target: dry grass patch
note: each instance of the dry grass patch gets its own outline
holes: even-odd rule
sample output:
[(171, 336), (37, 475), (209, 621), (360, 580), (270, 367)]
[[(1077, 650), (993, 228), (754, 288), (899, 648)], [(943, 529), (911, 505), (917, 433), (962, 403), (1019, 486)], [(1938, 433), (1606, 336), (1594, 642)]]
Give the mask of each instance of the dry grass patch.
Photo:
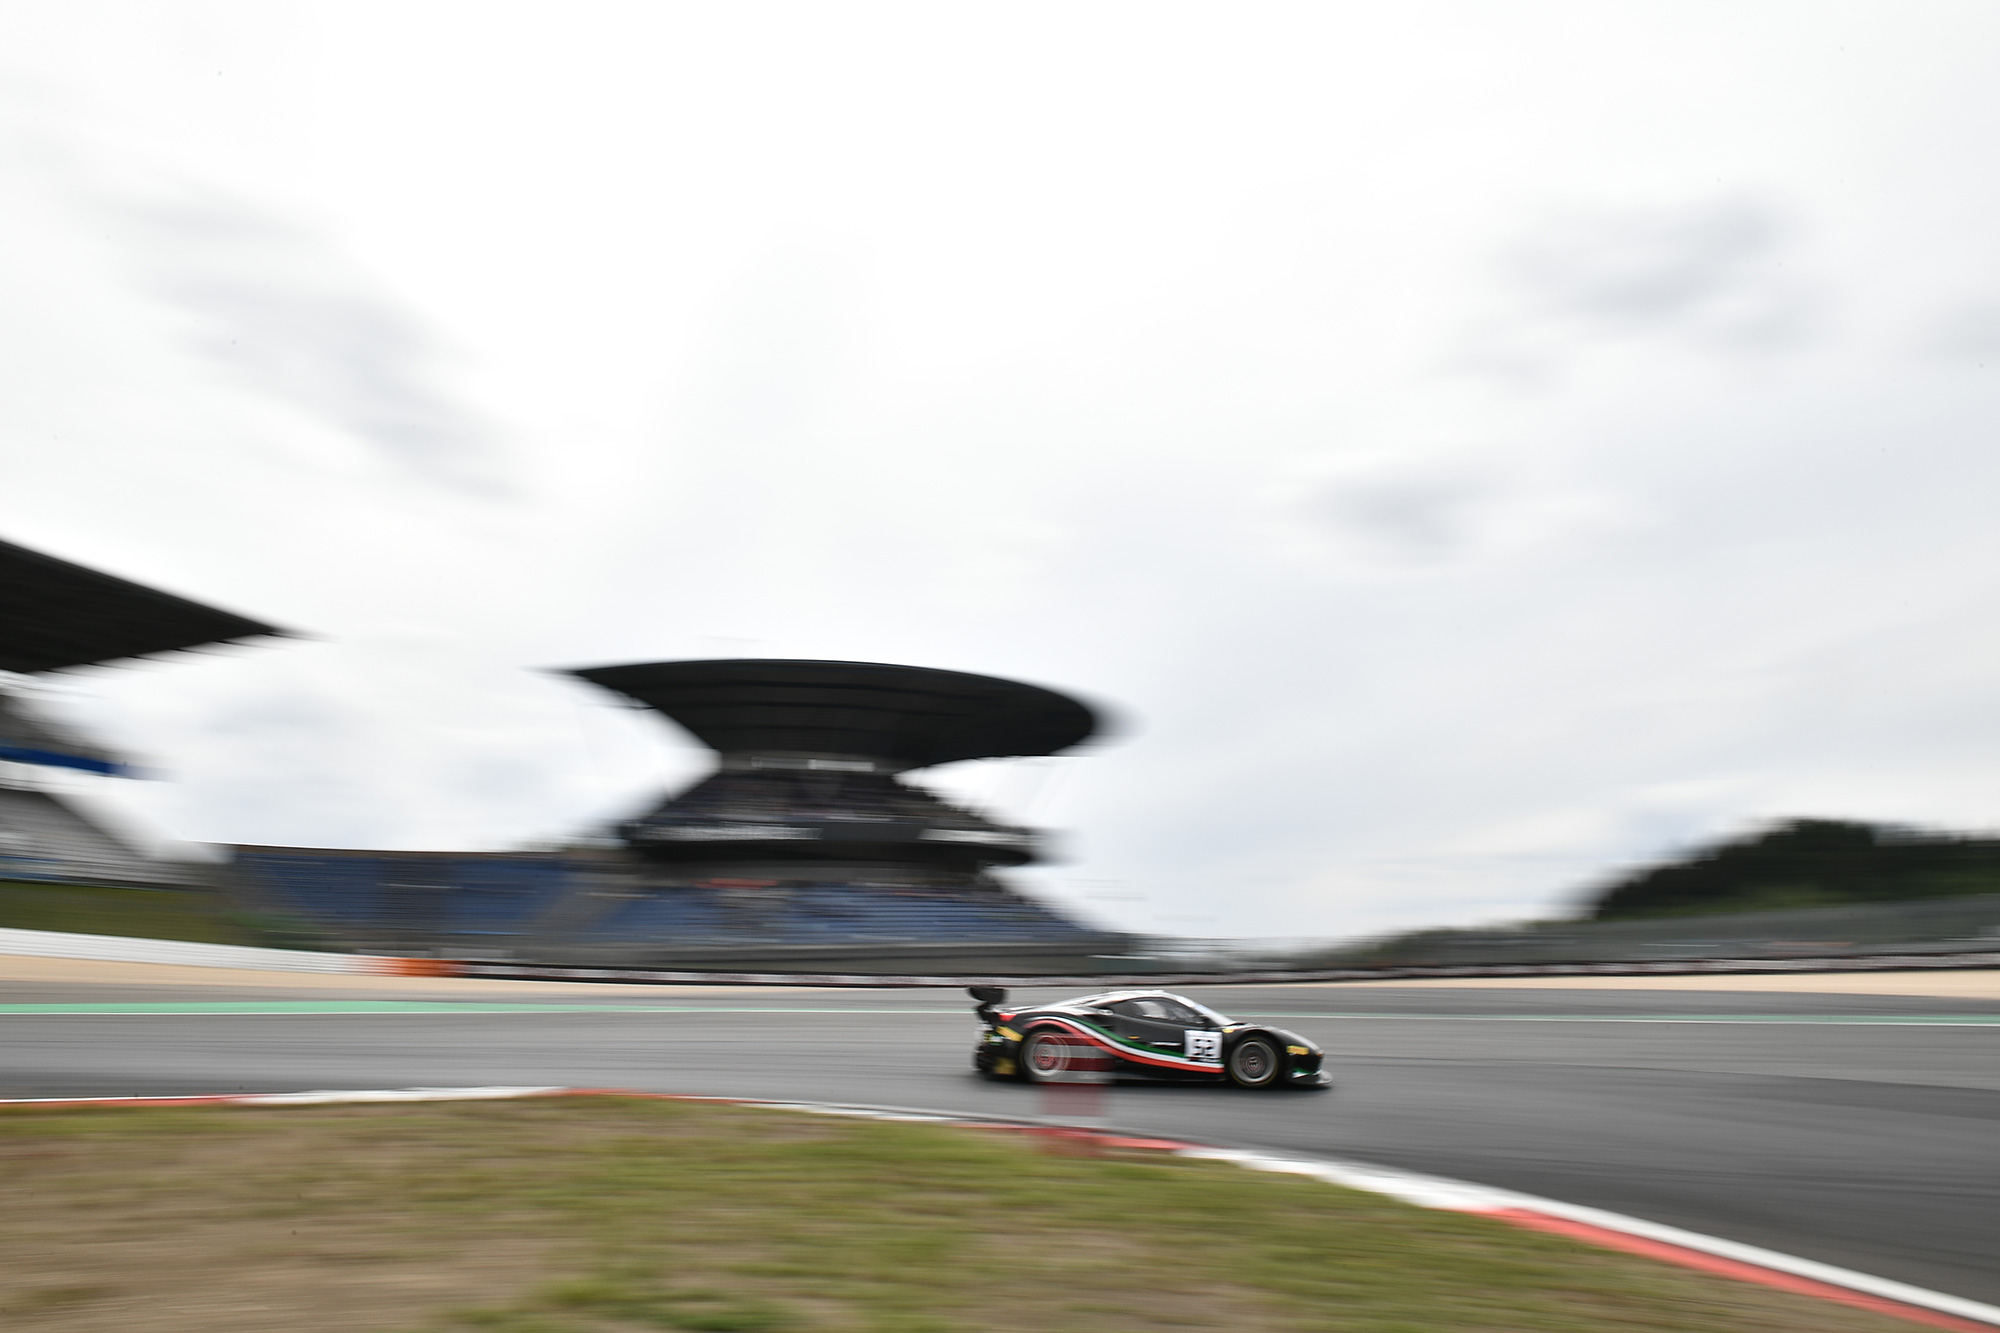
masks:
[(0, 1326), (26, 1333), (245, 1332), (602, 1333), (662, 1328), (744, 1333), (945, 1333), (958, 1330), (1337, 1330), (1341, 1333), (1609, 1333), (1886, 1333), (1909, 1324), (1689, 1273), (1468, 1217), (1427, 1211), (1309, 1181), (1178, 1159), (1111, 1161), (1042, 1156), (1015, 1138), (927, 1125), (866, 1123), (712, 1105), (623, 1099), (271, 1108), (12, 1110), (0, 1115)]

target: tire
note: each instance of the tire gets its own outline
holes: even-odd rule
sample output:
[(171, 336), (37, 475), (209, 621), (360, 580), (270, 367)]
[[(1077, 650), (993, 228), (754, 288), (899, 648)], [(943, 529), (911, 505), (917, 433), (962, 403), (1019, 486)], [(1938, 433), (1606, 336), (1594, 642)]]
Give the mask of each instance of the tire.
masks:
[[(1049, 1076), (1065, 1068), (1070, 1039), (1060, 1032), (1047, 1030), (1030, 1033), (1020, 1045), (1018, 1061), (1021, 1074), (1026, 1081), (1036, 1083), (1054, 1081)], [(1043, 1063), (1038, 1072), (1038, 1056)]]
[(1278, 1051), (1268, 1039), (1260, 1036), (1249, 1036), (1241, 1040), (1231, 1049), (1226, 1061), (1226, 1072), (1230, 1081), (1241, 1087), (1253, 1089), (1268, 1088), (1277, 1082), (1282, 1071)]

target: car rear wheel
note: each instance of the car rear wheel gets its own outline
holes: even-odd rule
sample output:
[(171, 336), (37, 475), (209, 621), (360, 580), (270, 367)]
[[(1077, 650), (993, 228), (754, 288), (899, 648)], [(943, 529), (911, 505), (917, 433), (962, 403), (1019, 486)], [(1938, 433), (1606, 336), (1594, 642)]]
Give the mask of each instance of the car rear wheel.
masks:
[(1030, 1082), (1048, 1082), (1059, 1081), (1069, 1062), (1072, 1043), (1062, 1034), (1050, 1030), (1030, 1034), (1021, 1047), (1020, 1066), (1023, 1076)]
[(1277, 1080), (1280, 1070), (1278, 1052), (1272, 1043), (1263, 1037), (1251, 1036), (1238, 1042), (1228, 1056), (1226, 1067), (1229, 1079), (1239, 1086), (1255, 1089), (1268, 1087)]

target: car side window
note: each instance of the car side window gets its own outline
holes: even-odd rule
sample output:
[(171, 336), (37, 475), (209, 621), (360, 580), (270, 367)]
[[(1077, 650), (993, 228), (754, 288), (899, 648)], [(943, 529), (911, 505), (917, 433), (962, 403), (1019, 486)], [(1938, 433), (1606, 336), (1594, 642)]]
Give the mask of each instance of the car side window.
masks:
[(1186, 1007), (1172, 1001), (1154, 997), (1143, 997), (1120, 1001), (1112, 1006), (1112, 1011), (1125, 1017), (1184, 1026), (1207, 1026), (1200, 1016)]

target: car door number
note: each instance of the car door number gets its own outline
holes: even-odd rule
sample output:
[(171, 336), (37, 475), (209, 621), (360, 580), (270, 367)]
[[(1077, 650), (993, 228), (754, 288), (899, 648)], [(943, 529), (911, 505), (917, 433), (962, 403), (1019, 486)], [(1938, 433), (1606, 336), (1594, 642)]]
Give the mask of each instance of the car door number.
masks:
[(1211, 1030), (1190, 1030), (1185, 1033), (1186, 1055), (1190, 1060), (1208, 1062), (1220, 1062), (1222, 1033)]

